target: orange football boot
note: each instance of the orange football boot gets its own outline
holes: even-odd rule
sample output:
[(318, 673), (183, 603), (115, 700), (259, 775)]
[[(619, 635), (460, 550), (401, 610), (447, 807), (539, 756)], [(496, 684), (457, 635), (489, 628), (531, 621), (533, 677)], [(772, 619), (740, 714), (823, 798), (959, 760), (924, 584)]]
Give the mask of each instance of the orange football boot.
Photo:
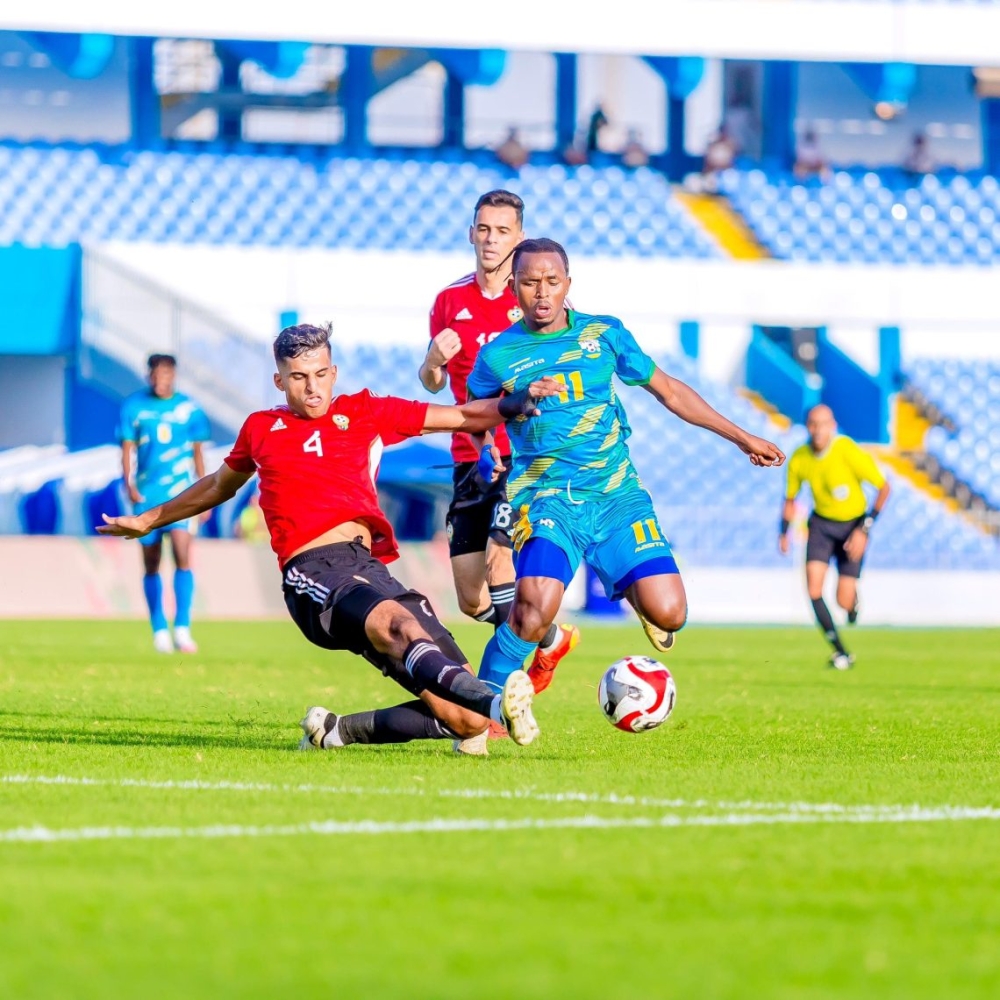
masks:
[(575, 625), (559, 625), (558, 630), (558, 636), (553, 648), (544, 652), (540, 646), (536, 649), (531, 666), (528, 671), (528, 675), (532, 682), (536, 694), (541, 693), (551, 684), (555, 670), (563, 658), (571, 652), (580, 641), (580, 631)]

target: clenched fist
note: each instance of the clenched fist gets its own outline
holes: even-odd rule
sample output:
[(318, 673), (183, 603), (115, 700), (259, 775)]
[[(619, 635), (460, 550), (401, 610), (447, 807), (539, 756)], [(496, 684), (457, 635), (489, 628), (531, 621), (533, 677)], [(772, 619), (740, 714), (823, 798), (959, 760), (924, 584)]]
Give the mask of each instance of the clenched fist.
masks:
[(461, 341), (457, 332), (450, 328), (446, 328), (434, 337), (429, 348), (427, 356), (427, 364), (434, 368), (441, 368), (461, 350)]

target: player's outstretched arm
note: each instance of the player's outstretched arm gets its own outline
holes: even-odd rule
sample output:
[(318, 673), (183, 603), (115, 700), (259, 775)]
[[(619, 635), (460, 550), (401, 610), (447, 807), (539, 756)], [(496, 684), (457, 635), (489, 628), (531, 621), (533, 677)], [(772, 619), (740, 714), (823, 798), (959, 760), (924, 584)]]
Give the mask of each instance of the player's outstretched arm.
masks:
[(202, 478), (176, 497), (141, 514), (132, 516), (110, 517), (102, 514), (105, 524), (95, 528), (99, 534), (130, 538), (139, 538), (158, 528), (198, 515), (215, 507), (232, 498), (253, 473), (236, 472), (224, 463), (216, 472)]
[(429, 433), (440, 431), (462, 431), (472, 434), (477, 434), (488, 430), (507, 420), (523, 417), (538, 417), (541, 411), (536, 407), (540, 398), (557, 395), (566, 388), (551, 377), (547, 376), (533, 382), (526, 388), (498, 398), (472, 400), (461, 406), (429, 405), (423, 431)]
[(758, 466), (781, 466), (786, 457), (774, 443), (750, 434), (713, 409), (701, 396), (685, 383), (668, 375), (657, 367), (645, 388), (666, 408), (686, 422), (708, 429), (733, 443), (749, 456), (751, 463)]

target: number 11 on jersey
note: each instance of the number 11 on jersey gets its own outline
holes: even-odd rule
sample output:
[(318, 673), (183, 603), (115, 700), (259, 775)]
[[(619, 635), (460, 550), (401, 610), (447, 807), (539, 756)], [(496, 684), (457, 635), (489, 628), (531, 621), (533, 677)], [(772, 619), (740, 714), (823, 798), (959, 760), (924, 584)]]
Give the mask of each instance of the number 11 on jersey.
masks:
[(565, 403), (569, 402), (571, 395), (575, 401), (584, 399), (584, 389), (581, 371), (572, 371), (567, 375), (559, 374), (555, 375), (554, 379), (567, 387), (565, 391), (558, 392), (558, 396), (560, 403)]

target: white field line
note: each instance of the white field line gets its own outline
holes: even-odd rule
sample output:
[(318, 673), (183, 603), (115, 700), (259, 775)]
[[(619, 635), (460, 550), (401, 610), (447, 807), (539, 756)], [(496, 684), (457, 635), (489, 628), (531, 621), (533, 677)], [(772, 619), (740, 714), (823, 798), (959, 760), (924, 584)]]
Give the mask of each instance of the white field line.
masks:
[[(438, 789), (343, 786), (315, 784), (284, 784), (229, 781), (123, 779), (109, 779), (56, 775), (0, 775), (0, 785), (33, 784), (74, 787), (113, 787), (176, 791), (207, 791), (358, 796), (362, 797), (420, 797), (479, 800), (492, 799), (554, 803), (606, 805), (635, 808), (735, 811), (772, 811), (796, 813), (842, 815), (894, 815), (901, 810), (923, 809), (918, 805), (856, 805), (832, 803), (735, 801), (692, 800), (578, 792), (538, 792), (531, 789)], [(968, 808), (944, 806), (943, 809)]]
[(985, 820), (1000, 820), (1000, 809), (986, 808), (979, 809), (948, 807), (922, 809), (915, 807), (882, 813), (731, 813), (722, 815), (639, 817), (612, 818), (588, 815), (555, 819), (526, 818), (511, 820), (455, 819), (442, 818), (423, 821), (397, 822), (358, 821), (352, 822), (330, 821), (291, 825), (215, 825), (195, 827), (87, 827), (56, 829), (37, 826), (0, 830), (0, 843), (55, 843), (135, 839), (207, 839), (350, 835), (369, 836), (418, 833), (495, 832), (524, 830), (581, 829), (597, 830), (630, 828), (659, 829), (690, 826), (703, 827), (723, 827), (794, 824), (897, 823)]

